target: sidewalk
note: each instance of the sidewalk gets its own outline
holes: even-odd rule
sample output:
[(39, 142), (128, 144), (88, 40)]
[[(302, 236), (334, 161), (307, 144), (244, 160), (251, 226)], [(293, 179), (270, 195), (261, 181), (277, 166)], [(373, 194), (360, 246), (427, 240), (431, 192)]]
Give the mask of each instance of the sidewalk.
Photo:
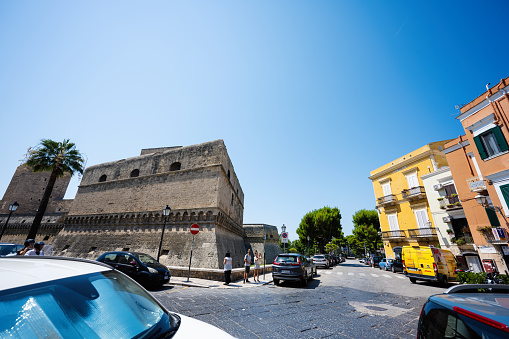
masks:
[(243, 280), (236, 281), (232, 281), (229, 285), (224, 285), (222, 281), (206, 280), (208, 279), (191, 278), (187, 282), (187, 277), (176, 277), (172, 276), (170, 279), (169, 285), (185, 286), (189, 287), (208, 288), (219, 288), (223, 289), (240, 288), (251, 288), (266, 285), (272, 282), (272, 278), (271, 274), (265, 274), (265, 280), (263, 280), (263, 275), (260, 275), (260, 283), (256, 282), (256, 284), (251, 276), (249, 282), (243, 283)]

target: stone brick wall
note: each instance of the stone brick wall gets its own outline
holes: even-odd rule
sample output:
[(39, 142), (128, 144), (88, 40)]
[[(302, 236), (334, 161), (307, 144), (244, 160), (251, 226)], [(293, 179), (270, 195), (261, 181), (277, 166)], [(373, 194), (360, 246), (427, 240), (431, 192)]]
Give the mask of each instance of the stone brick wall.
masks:
[[(250, 247), (253, 254), (256, 251), (263, 253), (265, 249), (265, 262), (270, 265), (278, 254), (282, 253), (281, 247), (279, 245), (279, 235), (277, 227), (269, 225), (263, 224), (247, 224), (243, 226), (245, 234), (245, 238), (244, 241), (246, 245), (246, 249)], [(264, 234), (267, 236), (265, 242), (265, 248), (264, 245)]]

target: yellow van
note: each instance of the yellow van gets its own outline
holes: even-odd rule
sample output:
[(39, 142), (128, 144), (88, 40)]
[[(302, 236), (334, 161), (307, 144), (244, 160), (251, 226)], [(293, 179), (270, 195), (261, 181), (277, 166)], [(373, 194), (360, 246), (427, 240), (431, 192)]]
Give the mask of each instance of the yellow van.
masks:
[(456, 275), (457, 263), (455, 257), (450, 251), (433, 247), (421, 246), (403, 246), (402, 253), (403, 266), (404, 272), (413, 284), (418, 280), (435, 281), (445, 285), (450, 281), (456, 281)]

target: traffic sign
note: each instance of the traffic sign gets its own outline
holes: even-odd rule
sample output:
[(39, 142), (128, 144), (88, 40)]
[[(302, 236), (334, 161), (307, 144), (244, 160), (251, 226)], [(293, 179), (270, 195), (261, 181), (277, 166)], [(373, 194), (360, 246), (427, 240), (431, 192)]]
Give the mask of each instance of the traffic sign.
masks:
[(190, 229), (191, 233), (194, 235), (198, 234), (200, 230), (200, 229), (198, 224), (193, 224)]
[(282, 232), (281, 235), (281, 243), (288, 243), (288, 233), (286, 232)]

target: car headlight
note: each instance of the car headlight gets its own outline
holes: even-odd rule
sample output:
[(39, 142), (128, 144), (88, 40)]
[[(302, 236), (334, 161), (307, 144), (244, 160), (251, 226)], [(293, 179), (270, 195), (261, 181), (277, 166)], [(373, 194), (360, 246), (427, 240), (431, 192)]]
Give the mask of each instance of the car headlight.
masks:
[(158, 274), (158, 271), (155, 269), (151, 267), (148, 267), (148, 271), (153, 274)]

